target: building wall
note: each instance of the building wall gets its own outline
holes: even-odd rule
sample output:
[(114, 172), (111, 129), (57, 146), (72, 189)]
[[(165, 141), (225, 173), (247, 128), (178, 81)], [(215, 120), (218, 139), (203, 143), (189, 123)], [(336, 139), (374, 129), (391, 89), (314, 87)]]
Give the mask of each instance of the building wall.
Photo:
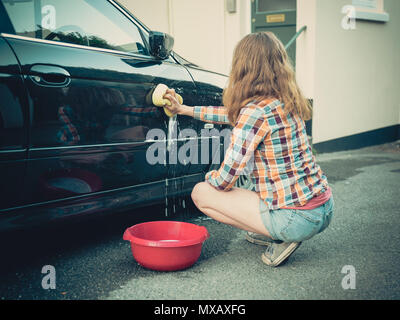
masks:
[(152, 30), (166, 32), (172, 35), (175, 40), (174, 50), (186, 59), (207, 69), (225, 74), (229, 74), (233, 50), (237, 42), (245, 35), (251, 32), (251, 16), (250, 1), (237, 0), (237, 13), (228, 13), (225, 4), (225, 0), (145, 0), (121, 0), (119, 1)]
[(314, 92), (315, 88), (314, 84), (315, 76), (315, 62), (316, 40), (316, 0), (309, 0), (304, 2), (297, 1), (297, 31), (305, 25), (307, 26), (306, 31), (297, 39), (296, 48), (296, 77), (299, 85), (303, 93), (306, 97), (311, 99), (314, 98)]
[(356, 30), (346, 30), (342, 28), (341, 22), (344, 15), (341, 11), (342, 7), (352, 2), (345, 0), (308, 0), (308, 2), (298, 0), (298, 27), (306, 23), (309, 27), (304, 37), (299, 38), (297, 50), (297, 76), (299, 83), (306, 95), (314, 100), (313, 131), (313, 144), (399, 124), (400, 100), (400, 42), (396, 41), (400, 27), (400, 0), (385, 0), (385, 10), (390, 16), (390, 22), (384, 23), (356, 20)]
[(140, 20), (151, 29), (155, 31), (159, 31), (169, 33), (170, 31), (169, 22), (170, 18), (169, 9), (169, 1), (167, 0), (118, 0), (123, 5), (129, 10)]

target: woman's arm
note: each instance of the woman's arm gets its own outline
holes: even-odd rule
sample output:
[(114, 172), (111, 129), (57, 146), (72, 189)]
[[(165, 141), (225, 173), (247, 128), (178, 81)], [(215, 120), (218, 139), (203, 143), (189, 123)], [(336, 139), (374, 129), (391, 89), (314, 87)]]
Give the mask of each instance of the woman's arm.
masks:
[(227, 108), (222, 106), (194, 106), (193, 109), (194, 118), (202, 121), (207, 122), (218, 124), (230, 124), (227, 113)]
[(181, 109), (179, 113), (178, 111), (178, 114), (194, 117), (194, 108), (186, 105), (181, 105)]
[(183, 115), (190, 116), (194, 118), (205, 122), (209, 122), (217, 124), (229, 124), (226, 107), (220, 106), (199, 106), (191, 107), (186, 105), (180, 104), (176, 98), (174, 89), (168, 89), (164, 97), (171, 101), (171, 106), (165, 105), (164, 107), (168, 109), (171, 113)]
[(228, 191), (233, 187), (238, 177), (242, 174), (248, 174), (254, 170), (255, 162), (254, 153), (258, 146), (264, 139), (270, 130), (268, 122), (262, 109), (254, 107), (246, 107), (242, 109), (239, 115), (237, 123), (232, 131), (230, 144), (225, 154), (224, 160), (219, 169), (211, 171), (206, 174), (205, 180), (218, 190)]

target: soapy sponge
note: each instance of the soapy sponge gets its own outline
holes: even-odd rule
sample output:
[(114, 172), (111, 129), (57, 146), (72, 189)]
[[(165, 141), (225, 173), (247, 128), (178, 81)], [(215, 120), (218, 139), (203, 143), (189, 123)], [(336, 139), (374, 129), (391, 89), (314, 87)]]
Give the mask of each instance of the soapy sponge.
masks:
[[(152, 102), (155, 106), (162, 107), (165, 105), (171, 105), (171, 102), (167, 99), (163, 98), (168, 88), (165, 84), (158, 84), (154, 90), (152, 96)], [(175, 94), (180, 104), (183, 104), (183, 98), (179, 94)], [(165, 112), (167, 116), (172, 117), (173, 115), (169, 110), (164, 107), (164, 112)]]

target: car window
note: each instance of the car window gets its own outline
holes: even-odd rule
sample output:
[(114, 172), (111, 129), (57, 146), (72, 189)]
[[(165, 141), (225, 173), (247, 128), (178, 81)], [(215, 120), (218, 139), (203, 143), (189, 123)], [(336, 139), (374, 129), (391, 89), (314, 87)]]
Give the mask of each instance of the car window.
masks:
[(0, 0), (4, 4), (6, 11), (9, 16), (17, 35), (41, 39), (64, 42), (100, 48), (116, 50), (127, 52), (143, 54), (148, 54), (138, 27), (109, 2), (105, 0)]

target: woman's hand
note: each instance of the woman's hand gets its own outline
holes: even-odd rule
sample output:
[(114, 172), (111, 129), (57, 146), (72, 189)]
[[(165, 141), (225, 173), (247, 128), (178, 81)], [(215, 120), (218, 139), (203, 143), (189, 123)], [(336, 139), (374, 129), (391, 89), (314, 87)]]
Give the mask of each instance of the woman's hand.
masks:
[(176, 96), (176, 93), (174, 89), (168, 89), (165, 95), (164, 96), (165, 99), (168, 99), (171, 103), (171, 105), (165, 105), (164, 108), (165, 108), (173, 114), (178, 114), (182, 115), (193, 116), (193, 107), (185, 106), (187, 105), (180, 104)]

